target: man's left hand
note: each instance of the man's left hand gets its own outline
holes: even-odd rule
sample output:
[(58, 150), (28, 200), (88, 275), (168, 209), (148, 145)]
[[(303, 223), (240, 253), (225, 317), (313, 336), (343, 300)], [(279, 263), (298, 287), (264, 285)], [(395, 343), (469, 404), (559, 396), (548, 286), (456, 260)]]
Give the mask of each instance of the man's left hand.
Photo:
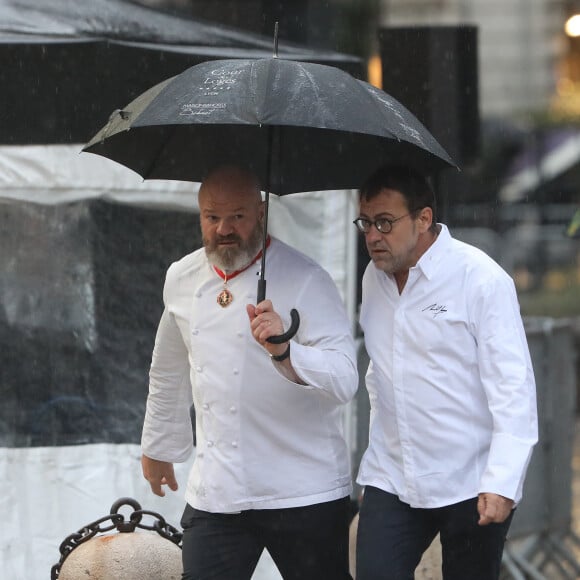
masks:
[(478, 523), (480, 525), (487, 525), (491, 523), (501, 523), (506, 520), (514, 506), (514, 501), (510, 499), (500, 495), (492, 493), (479, 493), (477, 507), (480, 517)]

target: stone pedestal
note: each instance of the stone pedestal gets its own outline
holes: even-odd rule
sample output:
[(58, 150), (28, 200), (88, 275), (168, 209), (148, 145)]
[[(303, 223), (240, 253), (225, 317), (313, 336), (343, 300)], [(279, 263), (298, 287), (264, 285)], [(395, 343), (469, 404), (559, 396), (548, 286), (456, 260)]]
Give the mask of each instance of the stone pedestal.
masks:
[(182, 575), (181, 549), (175, 544), (154, 532), (131, 532), (97, 536), (76, 547), (65, 560), (60, 571), (59, 580), (77, 580), (84, 577), (94, 580), (180, 580)]

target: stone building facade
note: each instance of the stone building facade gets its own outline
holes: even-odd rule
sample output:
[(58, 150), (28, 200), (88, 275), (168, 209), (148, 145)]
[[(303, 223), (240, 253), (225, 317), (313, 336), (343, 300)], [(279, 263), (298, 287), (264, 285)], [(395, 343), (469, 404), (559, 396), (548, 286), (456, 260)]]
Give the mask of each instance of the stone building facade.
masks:
[(419, 25), (431, 26), (468, 24), (477, 26), (478, 30), (480, 111), (482, 116), (516, 116), (544, 110), (548, 107), (555, 93), (557, 82), (559, 64), (566, 53), (566, 39), (564, 35), (564, 27), (569, 3), (562, 0), (382, 0), (380, 27)]

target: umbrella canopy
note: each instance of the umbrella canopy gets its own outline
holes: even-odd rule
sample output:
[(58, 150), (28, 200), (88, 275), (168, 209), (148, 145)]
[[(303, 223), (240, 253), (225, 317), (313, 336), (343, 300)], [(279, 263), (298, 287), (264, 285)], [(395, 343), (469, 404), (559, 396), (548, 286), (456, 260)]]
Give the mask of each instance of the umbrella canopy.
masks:
[[(225, 164), (234, 164), (252, 170), (258, 177), (267, 192), (262, 259), (256, 301), (264, 300), (266, 294), (265, 263), (269, 193), (281, 195), (298, 192), (357, 188), (377, 167), (386, 162), (401, 162), (429, 173), (455, 164), (429, 132), (406, 108), (389, 95), (335, 67), (274, 57), (265, 59), (241, 59), (212, 61), (199, 64), (149, 89), (123, 109), (114, 112), (106, 125), (82, 150), (102, 155), (129, 167), (146, 179), (168, 179), (200, 182), (212, 169)], [(292, 308), (290, 329), (282, 335), (268, 338), (270, 342), (282, 343), (290, 339), (298, 329), (300, 315)]]
[(382, 91), (333, 66), (273, 58), (264, 59), (237, 59), (206, 62), (196, 65), (148, 90), (123, 109), (114, 113), (108, 123), (83, 150), (105, 156), (131, 168), (146, 179), (165, 179), (201, 181), (215, 166), (232, 162), (252, 169), (261, 179), (268, 191), (280, 195), (305, 191), (358, 188), (367, 176), (386, 161), (402, 162), (430, 174), (455, 164), (426, 128), (400, 103)]

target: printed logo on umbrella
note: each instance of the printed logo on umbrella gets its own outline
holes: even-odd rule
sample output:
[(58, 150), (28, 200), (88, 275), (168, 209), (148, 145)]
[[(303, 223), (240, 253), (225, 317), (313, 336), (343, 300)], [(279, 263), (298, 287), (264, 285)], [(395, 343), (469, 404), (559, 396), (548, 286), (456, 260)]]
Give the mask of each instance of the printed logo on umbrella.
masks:
[(188, 103), (181, 106), (179, 114), (181, 116), (205, 115), (209, 115), (216, 110), (221, 109), (226, 109), (226, 103)]

